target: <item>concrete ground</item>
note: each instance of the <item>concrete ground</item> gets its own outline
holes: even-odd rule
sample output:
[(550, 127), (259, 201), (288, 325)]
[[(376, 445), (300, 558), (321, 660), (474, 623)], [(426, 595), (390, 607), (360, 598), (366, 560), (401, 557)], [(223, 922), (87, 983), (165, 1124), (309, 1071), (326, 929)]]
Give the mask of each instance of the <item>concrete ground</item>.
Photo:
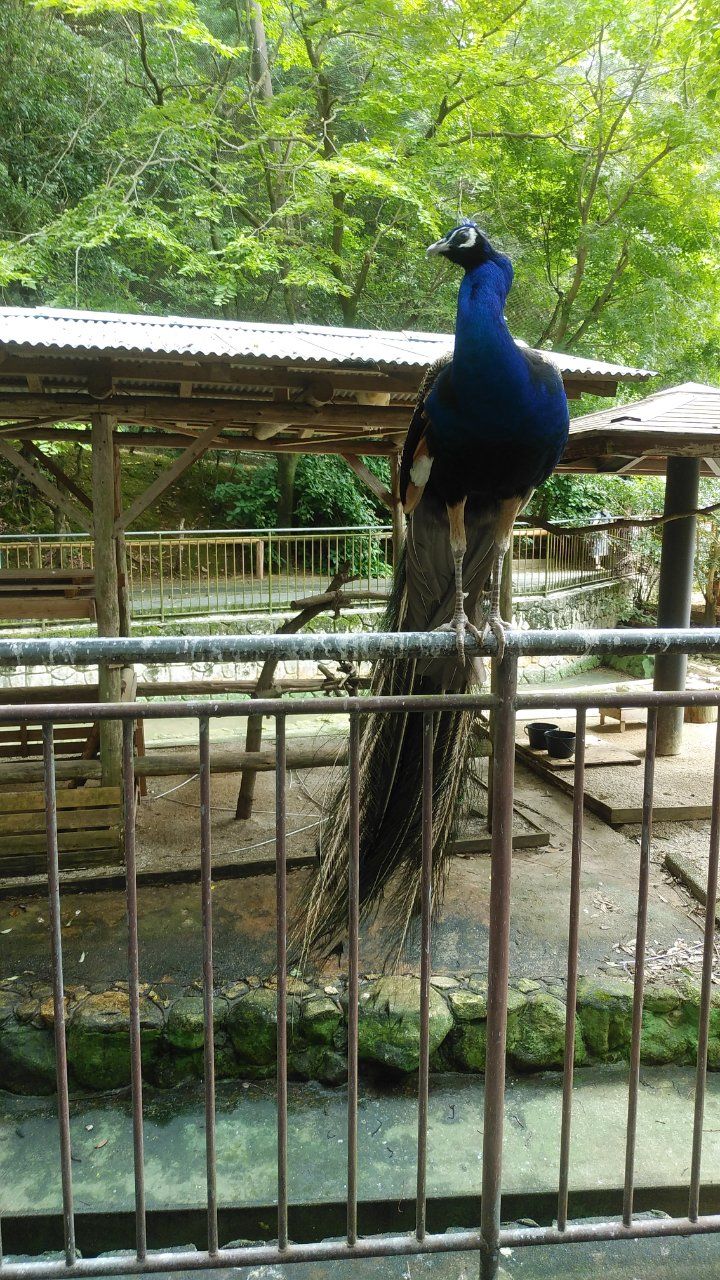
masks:
[[(237, 1081), (219, 1085), (217, 1109), (217, 1161), (221, 1240), (273, 1238), (276, 1191), (275, 1102), (272, 1084)], [(150, 1247), (195, 1238), (176, 1234), (191, 1221), (201, 1247), (205, 1187), (203, 1098), (199, 1086), (158, 1094), (148, 1090), (145, 1105), (145, 1167)], [(132, 1137), (129, 1100), (116, 1096), (72, 1101), (73, 1185), (82, 1250), (127, 1247), (133, 1206)], [(40, 1247), (55, 1247), (61, 1204), (56, 1113), (52, 1100), (4, 1097), (0, 1103), (0, 1200), (6, 1251), (19, 1253), (30, 1234)], [(291, 1083), (289, 1090), (289, 1196), (293, 1239), (328, 1237), (342, 1233), (347, 1155), (345, 1090)], [(417, 1105), (411, 1084), (379, 1092), (363, 1081), (359, 1113), (359, 1192), (361, 1233), (408, 1229), (415, 1190)], [(483, 1129), (483, 1085), (476, 1078), (437, 1076), (431, 1080), (428, 1128), (428, 1228), (432, 1231), (477, 1224)], [(509, 1080), (506, 1098), (502, 1219), (551, 1222), (555, 1214), (562, 1082), (556, 1072)], [(576, 1079), (570, 1164), (571, 1218), (618, 1215), (622, 1201), (628, 1068), (583, 1070)], [(642, 1069), (636, 1165), (636, 1212), (685, 1213), (692, 1129), (694, 1072), (684, 1068)], [(717, 1212), (720, 1199), (720, 1083), (710, 1076), (704, 1124), (702, 1212)], [(516, 1250), (504, 1261), (511, 1276), (566, 1274), (549, 1270), (533, 1271), (531, 1260), (543, 1256), (534, 1250)], [(436, 1274), (440, 1277), (474, 1274), (447, 1260)], [(582, 1251), (568, 1245), (554, 1255), (559, 1262), (582, 1256)], [(639, 1279), (664, 1272), (618, 1270), (618, 1274)], [(647, 1246), (625, 1246), (625, 1258), (643, 1256)], [(590, 1255), (597, 1268), (603, 1255), (595, 1245)], [(410, 1276), (422, 1274), (421, 1263), (410, 1261)], [(656, 1246), (661, 1257), (670, 1240)], [(568, 1274), (605, 1274), (570, 1270)]]
[[(512, 892), (511, 971), (514, 976), (561, 977), (565, 971), (571, 835), (571, 802), (521, 767), (517, 773), (517, 807), (551, 834), (547, 848), (517, 850), (514, 859)], [(637, 833), (613, 830), (587, 813), (584, 839), (581, 908), (581, 971), (591, 973), (608, 965), (611, 973), (628, 959), (617, 947), (634, 939), (639, 848)], [(271, 972), (274, 964), (275, 881), (271, 873), (217, 881), (214, 899), (215, 960), (217, 981)], [(140, 886), (139, 893), (141, 976), (154, 984), (167, 977), (183, 985), (201, 974), (200, 896), (198, 883)], [(120, 888), (90, 892), (65, 891), (61, 897), (66, 980), (104, 985), (126, 975), (125, 900)], [(433, 931), (433, 969), (437, 972), (483, 970), (487, 956), (490, 863), (488, 856), (470, 855), (453, 858), (443, 907)], [(0, 976), (31, 975), (49, 978), (48, 917), (46, 900), (40, 896), (17, 895), (0, 899)], [(662, 871), (659, 843), (653, 856), (649, 940), (664, 948), (679, 940), (694, 941), (701, 936), (696, 903)], [(153, 820), (170, 845), (176, 840), (199, 866), (197, 782), (158, 803), (159, 816)], [(237, 824), (232, 815), (236, 783), (215, 777), (213, 787), (215, 845), (232, 840), (241, 846), (269, 840), (264, 850), (273, 853), (272, 826), (267, 823)], [(290, 840), (292, 853), (312, 853), (317, 814), (299, 789), (299, 774), (289, 795), (289, 829), (309, 827)], [(382, 911), (375, 922), (362, 930), (361, 959), (364, 971), (378, 970), (385, 958)], [(289, 894), (291, 910), (310, 872), (303, 867), (289, 872)], [(418, 966), (417, 935), (410, 939), (404, 965), (411, 971)], [(259, 777), (266, 807), (272, 805), (273, 775)], [(151, 792), (167, 789), (165, 779), (152, 782)], [(142, 858), (142, 820), (139, 839)], [(151, 800), (142, 804), (149, 813)]]

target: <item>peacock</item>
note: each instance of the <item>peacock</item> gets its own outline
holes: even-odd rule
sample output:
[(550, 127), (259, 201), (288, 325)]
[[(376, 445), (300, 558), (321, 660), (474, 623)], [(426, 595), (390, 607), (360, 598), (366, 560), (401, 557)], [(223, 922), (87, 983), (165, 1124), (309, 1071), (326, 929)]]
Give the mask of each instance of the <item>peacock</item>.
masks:
[[(513, 266), (475, 222), (466, 220), (428, 247), (428, 256), (443, 256), (464, 270), (458, 294), (454, 353), (429, 369), (420, 389), (401, 459), (401, 495), (408, 522), (406, 545), (397, 568), (384, 626), (387, 631), (451, 630), (456, 638), (457, 655), (421, 660), (380, 659), (374, 667), (372, 694), (401, 695), (468, 691), (482, 676), (482, 663), (465, 655), (466, 635), (482, 640), (490, 633), (496, 637), (498, 659), (502, 661), (507, 623), (500, 617), (500, 581), (517, 513), (556, 466), (568, 438), (569, 414), (562, 378), (552, 361), (513, 340), (505, 319), (504, 306), (513, 281)], [(385, 899), (384, 922), (394, 926), (393, 944), (402, 947), (419, 904), (421, 858), (422, 718), (418, 713), (364, 716), (360, 773), (360, 902), (366, 918)], [(318, 871), (303, 906), (305, 951), (318, 957), (336, 948), (346, 929), (348, 901), (348, 779), (343, 780), (326, 808), (318, 848)], [(435, 714), (433, 750), (433, 893), (436, 910), (440, 903), (467, 770), (474, 713), (451, 709)], [(489, 582), (489, 604), (483, 608), (484, 593)]]

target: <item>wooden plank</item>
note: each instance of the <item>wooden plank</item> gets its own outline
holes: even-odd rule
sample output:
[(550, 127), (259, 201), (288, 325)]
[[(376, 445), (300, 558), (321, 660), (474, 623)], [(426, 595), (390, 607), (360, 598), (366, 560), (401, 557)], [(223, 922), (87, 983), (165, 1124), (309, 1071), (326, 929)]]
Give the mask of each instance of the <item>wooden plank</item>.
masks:
[(84, 583), (85, 582), (92, 584), (94, 580), (94, 570), (82, 568), (58, 569), (29, 568), (17, 569), (4, 569), (0, 570), (0, 582), (13, 582), (24, 583), (28, 581)]
[[(4, 726), (0, 727), (0, 743), (29, 742), (33, 743), (42, 741), (42, 727), (38, 725), (30, 725)], [(85, 725), (79, 724), (66, 725), (58, 724), (54, 725), (54, 737), (56, 741), (80, 739), (89, 732), (91, 726), (89, 722)]]
[(93, 584), (77, 584), (70, 582), (43, 581), (22, 583), (18, 582), (11, 583), (3, 582), (0, 577), (0, 596), (21, 600), (29, 596), (49, 596), (55, 598), (93, 598)]
[[(90, 787), (83, 790), (59, 788), (56, 793), (57, 810), (116, 807), (120, 805), (122, 795), (120, 787)], [(30, 792), (0, 792), (0, 814), (15, 813), (23, 813), (32, 810), (44, 811), (44, 791)]]
[(160, 473), (152, 483), (114, 522), (114, 532), (115, 536), (122, 532), (148, 508), (197, 459), (204, 454), (223, 429), (223, 422), (212, 423), (212, 424), (188, 446), (182, 454), (166, 469)]
[(43, 620), (76, 619), (95, 619), (95, 600), (81, 597), (74, 598), (41, 596), (26, 596), (22, 598), (0, 598), (0, 619), (22, 620), (26, 619)]
[[(93, 848), (69, 849), (60, 851), (59, 865), (64, 885), (66, 881), (66, 873), (75, 871), (89, 873), (88, 877), (83, 876), (81, 884), (95, 883), (91, 872), (96, 868), (101, 868), (106, 875), (102, 878), (107, 879), (112, 875), (114, 879), (119, 879), (121, 886), (124, 881), (123, 872), (118, 877), (117, 869), (124, 866), (121, 844), (119, 838), (109, 846), (99, 845)], [(30, 878), (36, 877), (46, 884), (47, 858), (41, 851), (11, 856), (5, 854), (0, 856), (0, 875), (6, 883), (13, 877), (22, 878), (22, 884), (17, 884), (16, 889), (24, 890)]]
[[(92, 830), (76, 830), (58, 833), (58, 851), (104, 849), (120, 844), (120, 827)], [(46, 853), (46, 838), (44, 834), (26, 834), (0, 836), (0, 869), (4, 869), (4, 856), (8, 854), (31, 853)]]
[(350, 452), (343, 452), (342, 456), (355, 474), (387, 508), (393, 510), (393, 498), (390, 492), (362, 461), (360, 457)]
[(42, 494), (51, 505), (62, 511), (85, 532), (89, 532), (89, 524), (86, 514), (81, 507), (71, 500), (18, 451), (4, 439), (0, 437), (0, 456), (22, 473)]
[[(18, 784), (42, 783), (44, 777), (42, 761), (15, 761), (3, 764), (2, 771), (3, 785)], [(70, 759), (57, 761), (55, 771), (58, 782), (79, 779), (99, 779), (101, 771), (99, 761), (93, 760)]]
[[(122, 819), (121, 810), (116, 806), (105, 808), (92, 808), (58, 809), (57, 814), (58, 831), (64, 831), (94, 829), (108, 826), (118, 826)], [(9, 836), (15, 834), (37, 832), (44, 833), (46, 829), (46, 819), (44, 810), (31, 809), (23, 813), (8, 813), (0, 814), (0, 837)]]
[(3, 568), (0, 572), (0, 582), (43, 582), (49, 584), (53, 582), (76, 582), (80, 584), (87, 582), (92, 586), (95, 580), (95, 571), (90, 568)]

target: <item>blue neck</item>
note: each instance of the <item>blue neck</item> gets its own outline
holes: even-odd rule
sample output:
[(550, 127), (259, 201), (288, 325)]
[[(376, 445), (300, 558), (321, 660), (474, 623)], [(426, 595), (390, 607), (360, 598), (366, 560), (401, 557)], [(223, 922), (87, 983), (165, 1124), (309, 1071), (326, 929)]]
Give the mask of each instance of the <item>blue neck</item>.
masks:
[(453, 372), (455, 381), (463, 383), (466, 387), (478, 380), (486, 382), (489, 370), (496, 376), (504, 369), (517, 369), (520, 356), (507, 327), (504, 317), (504, 306), (510, 282), (506, 273), (498, 263), (489, 260), (467, 272), (461, 284), (458, 297)]

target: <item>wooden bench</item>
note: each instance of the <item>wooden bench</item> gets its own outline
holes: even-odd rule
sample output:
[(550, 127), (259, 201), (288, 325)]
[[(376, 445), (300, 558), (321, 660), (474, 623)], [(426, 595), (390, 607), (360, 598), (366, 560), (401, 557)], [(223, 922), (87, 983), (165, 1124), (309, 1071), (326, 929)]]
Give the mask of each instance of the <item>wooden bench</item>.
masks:
[[(0, 704), (11, 705), (97, 702), (99, 693), (97, 684), (91, 685), (14, 687), (0, 690)], [(99, 754), (100, 738), (99, 722), (64, 722), (60, 719), (54, 723), (54, 753), (56, 757), (80, 760), (95, 760)], [(2, 761), (37, 761), (42, 759), (42, 727), (39, 722), (35, 724), (0, 725), (0, 781), (2, 778)], [(137, 675), (133, 668), (123, 669), (121, 684), (121, 701), (135, 701), (137, 694)], [(136, 756), (145, 756), (144, 726), (142, 719), (135, 721), (134, 739)], [(138, 788), (141, 795), (147, 794), (145, 778), (138, 778)], [(79, 776), (71, 785), (82, 785), (84, 780)]]
[(80, 619), (94, 621), (96, 616), (94, 571), (90, 569), (51, 570), (26, 568), (24, 569), (0, 569), (0, 621), (59, 621)]
[[(59, 787), (56, 793), (59, 863), (61, 870), (98, 865), (123, 865), (122, 832), (123, 822), (121, 787), (90, 786), (79, 789)], [(47, 867), (46, 818), (44, 792), (38, 789), (7, 792), (4, 788), (0, 792), (0, 877), (8, 877), (43, 874)]]

